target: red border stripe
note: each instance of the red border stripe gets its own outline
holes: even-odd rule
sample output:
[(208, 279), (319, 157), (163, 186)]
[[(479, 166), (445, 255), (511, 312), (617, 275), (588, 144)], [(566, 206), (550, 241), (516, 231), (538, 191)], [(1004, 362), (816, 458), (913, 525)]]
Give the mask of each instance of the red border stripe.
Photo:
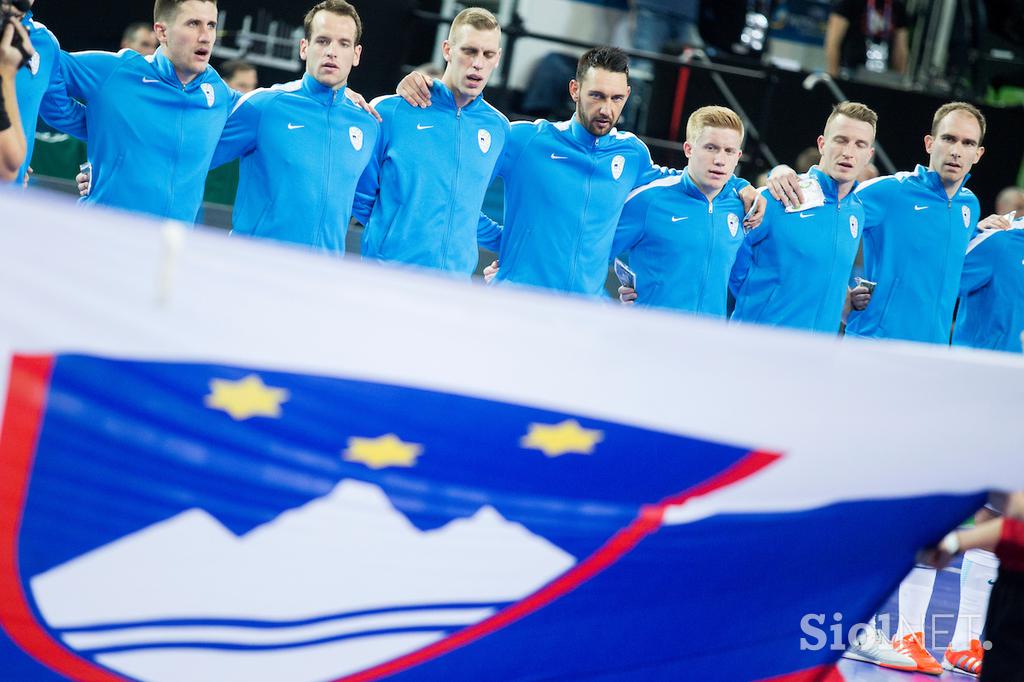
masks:
[(335, 682), (367, 682), (402, 672), (469, 644), (509, 625), (535, 612), (567, 594), (598, 574), (632, 550), (648, 535), (656, 531), (661, 525), (666, 508), (730, 485), (750, 476), (778, 460), (779, 454), (757, 451), (748, 454), (731, 467), (714, 477), (660, 503), (643, 507), (637, 519), (615, 535), (592, 555), (535, 593), (491, 617), (424, 648), (366, 670), (341, 678)]
[(845, 678), (837, 668), (835, 664), (829, 664), (794, 673), (786, 674), (762, 680), (761, 682), (845, 682)]
[(72, 653), (51, 637), (36, 619), (29, 605), (20, 580), (18, 566), (18, 539), (31, 469), (33, 463), (54, 362), (52, 356), (16, 356), (12, 359), (7, 400), (0, 440), (0, 544), (0, 626), (14, 643), (34, 659), (55, 671), (72, 679), (87, 682), (116, 682), (124, 679)]

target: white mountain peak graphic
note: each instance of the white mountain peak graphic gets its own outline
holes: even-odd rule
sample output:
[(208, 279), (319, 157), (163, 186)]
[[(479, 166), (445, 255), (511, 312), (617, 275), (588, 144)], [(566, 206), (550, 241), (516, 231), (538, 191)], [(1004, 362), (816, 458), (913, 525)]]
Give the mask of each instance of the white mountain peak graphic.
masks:
[[(96, 657), (105, 665), (143, 680), (314, 680), (335, 678), (416, 649), (495, 613), (488, 604), (520, 600), (570, 568), (575, 558), (489, 507), (425, 533), (413, 526), (375, 485), (346, 479), (329, 494), (288, 512), (238, 538), (204, 510), (191, 509), (125, 537), (36, 576), (29, 583), (37, 605), (49, 627), (61, 629), (117, 623), (134, 624), (112, 630), (63, 634), (64, 643), (80, 651), (118, 649)], [(284, 645), (280, 651), (215, 650), (174, 645), (181, 642), (220, 643), (247, 646)], [(286, 622), (279, 627), (256, 630), (243, 625), (203, 624), (210, 619)], [(434, 632), (412, 632), (366, 637), (359, 633), (423, 626), (444, 628)], [(142, 624), (169, 619), (200, 621), (187, 627)], [(340, 615), (337, 622), (297, 625), (293, 621)], [(305, 644), (353, 633), (362, 638)], [(343, 615), (366, 610), (384, 612), (347, 618)], [(481, 608), (452, 609), (451, 604), (481, 604)], [(441, 605), (436, 609), (403, 610), (403, 607)], [(134, 648), (159, 643), (162, 648)]]

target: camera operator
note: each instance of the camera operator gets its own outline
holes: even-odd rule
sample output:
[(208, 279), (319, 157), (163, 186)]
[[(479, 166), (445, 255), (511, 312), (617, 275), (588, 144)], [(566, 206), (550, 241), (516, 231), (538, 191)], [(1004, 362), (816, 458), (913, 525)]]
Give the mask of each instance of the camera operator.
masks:
[[(16, 76), (11, 76), (11, 86), (17, 94), (16, 104), (21, 120), (20, 128), (25, 144), (24, 158), (15, 177), (16, 184), (23, 184), (33, 152), (37, 123), (40, 117), (55, 129), (83, 140), (87, 135), (87, 129), (84, 105), (71, 99), (60, 69), (60, 46), (53, 34), (42, 24), (34, 19), (32, 11), (37, 0), (0, 0), (0, 28), (16, 23), (9, 45), (20, 54), (20, 61), (14, 52), (6, 51), (3, 59), (7, 69), (15, 68)], [(15, 105), (14, 93), (6, 100), (8, 108)]]
[(2, 32), (0, 32), (0, 181), (7, 182), (14, 180), (18, 175), (27, 153), (27, 146), (18, 105), (15, 84), (17, 72), (22, 65), (34, 52), (26, 31), (19, 21), (11, 15), (9, 3), (5, 2), (0, 5)]

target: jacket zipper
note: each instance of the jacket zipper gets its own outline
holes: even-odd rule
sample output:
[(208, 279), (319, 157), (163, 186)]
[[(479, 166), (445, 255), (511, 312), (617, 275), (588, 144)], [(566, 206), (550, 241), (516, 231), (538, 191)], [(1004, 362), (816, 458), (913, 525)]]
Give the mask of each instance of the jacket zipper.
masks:
[(452, 185), (452, 198), (443, 241), (442, 244), (442, 257), (441, 268), (445, 270), (448, 262), (448, 246), (450, 241), (456, 204), (457, 202), (461, 165), (462, 136), (461, 135), (461, 121), (462, 107), (456, 107), (456, 166), (453, 184)]

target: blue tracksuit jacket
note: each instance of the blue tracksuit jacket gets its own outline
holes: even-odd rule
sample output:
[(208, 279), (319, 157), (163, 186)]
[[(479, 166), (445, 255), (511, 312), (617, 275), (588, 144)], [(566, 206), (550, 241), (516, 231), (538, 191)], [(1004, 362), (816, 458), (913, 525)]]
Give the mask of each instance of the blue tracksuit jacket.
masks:
[(345, 87), (336, 91), (321, 84), (308, 73), (301, 80), (254, 91), (241, 98), (229, 117), (211, 163), (214, 167), (241, 156), (239, 183), (233, 215), (233, 229), (235, 233), (306, 245), (342, 254), (357, 183), (370, 158), (379, 133), (377, 121), (347, 98)]
[(1022, 349), (1021, 334), (1024, 330), (1024, 226), (1005, 231), (995, 230), (982, 232), (970, 243), (963, 267), (960, 286), (961, 297), (953, 339), (953, 344), (1020, 353)]
[(748, 233), (738, 253), (730, 279), (730, 288), (737, 300), (732, 320), (784, 326), (833, 334), (838, 333), (850, 274), (858, 250), (865, 213), (858, 197), (852, 192), (839, 202), (835, 181), (815, 166), (807, 174), (821, 184), (825, 198), (824, 206), (796, 213), (786, 213), (783, 204), (766, 195), (768, 202), (765, 218), (760, 226)]
[(965, 251), (978, 221), (980, 206), (973, 192), (962, 186), (950, 200), (937, 173), (919, 165), (914, 172), (881, 177), (865, 183), (856, 191), (865, 208), (864, 247), (865, 278), (877, 283), (871, 302), (864, 311), (850, 312), (846, 334), (856, 336), (901, 339), (944, 344), (948, 343), (954, 307), (958, 293)]
[[(433, 83), (432, 104), (427, 110), (413, 107), (397, 96), (383, 97), (374, 102), (383, 119), (380, 137), (356, 193), (354, 216), (364, 224), (361, 247), (364, 258), (399, 262), (439, 269), (468, 276), (475, 270), (479, 257), (477, 231), (482, 204), (508, 137), (509, 123), (506, 117), (479, 96), (460, 110), (448, 88), (438, 79)], [(482, 244), (497, 251), (496, 233)]]
[(635, 190), (627, 200), (615, 235), (612, 254), (629, 253), (629, 265), (637, 275), (638, 305), (661, 307), (724, 318), (726, 314), (729, 276), (738, 250), (744, 238), (743, 226), (744, 204), (737, 192), (750, 183), (734, 176), (710, 203), (685, 170), (682, 174), (661, 179)]
[(35, 50), (35, 56), (29, 64), (21, 68), (17, 73), (15, 84), (18, 106), (27, 145), (26, 158), (15, 181), (20, 185), (31, 162), (34, 146), (37, 121), (40, 115), (52, 126), (80, 139), (86, 139), (85, 107), (70, 99), (59, 67), (60, 55), (59, 44), (51, 32), (42, 24), (33, 20), (29, 12), (22, 20)]
[(182, 85), (161, 47), (153, 56), (144, 57), (133, 51), (61, 53), (61, 68), (69, 93), (74, 97), (86, 101), (89, 157), (92, 167), (92, 187), (84, 202), (143, 212), (191, 223), (195, 218), (201, 203), (210, 163), (228, 116), (238, 97), (210, 67), (186, 86)]
[[(615, 230), (627, 196), (635, 189), (669, 174), (667, 170), (654, 165), (647, 147), (632, 134), (615, 130), (604, 136), (595, 137), (574, 118), (560, 123), (541, 121), (513, 124), (499, 171), (505, 182), (505, 225), (501, 231), (500, 264), (497, 280), (599, 296), (604, 289)], [(488, 232), (485, 224), (480, 231)]]

